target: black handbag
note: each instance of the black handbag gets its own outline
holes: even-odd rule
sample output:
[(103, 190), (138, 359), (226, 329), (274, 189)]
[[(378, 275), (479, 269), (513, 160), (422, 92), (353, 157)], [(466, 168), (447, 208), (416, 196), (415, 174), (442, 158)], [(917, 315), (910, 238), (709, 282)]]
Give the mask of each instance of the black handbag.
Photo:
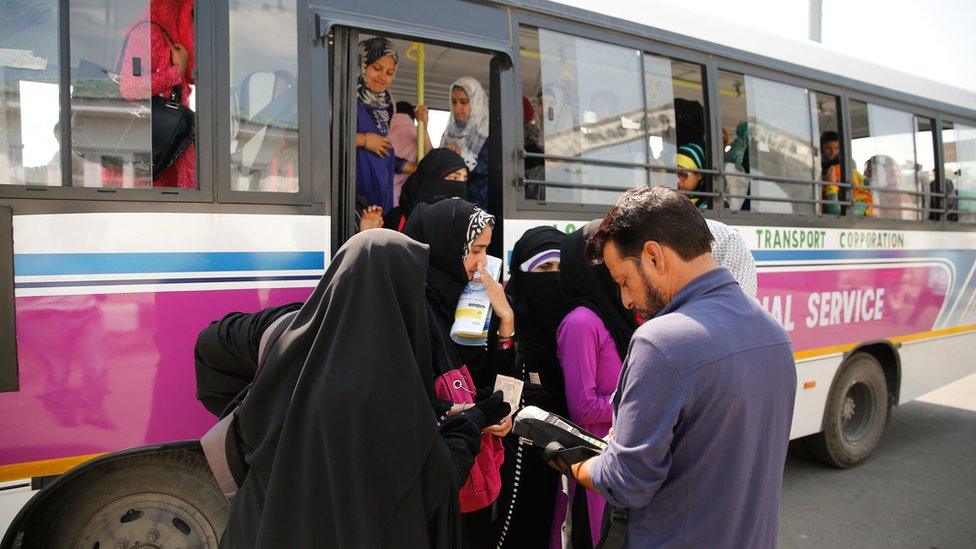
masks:
[[(135, 174), (145, 177), (150, 174), (154, 179), (171, 167), (185, 150), (193, 143), (195, 135), (195, 113), (181, 104), (181, 87), (176, 85), (168, 97), (153, 95), (149, 101), (148, 118), (145, 100), (127, 101), (118, 96), (113, 103), (125, 105), (124, 112), (125, 121), (114, 121), (104, 113), (104, 99), (96, 92), (92, 98), (76, 91), (72, 101), (72, 150), (80, 157), (105, 165), (101, 158), (115, 156), (119, 161), (127, 152), (131, 154)], [(125, 37), (115, 69), (115, 74), (121, 75), (130, 35), (144, 22), (158, 27), (170, 43), (174, 43), (169, 33), (160, 24), (150, 21), (144, 21), (130, 28)], [(142, 76), (142, 60), (135, 56), (131, 65), (134, 78)], [(94, 84), (103, 83), (105, 79), (99, 79)], [(137, 153), (148, 152), (151, 147), (151, 155)], [(151, 137), (151, 143), (146, 143), (147, 137)]]

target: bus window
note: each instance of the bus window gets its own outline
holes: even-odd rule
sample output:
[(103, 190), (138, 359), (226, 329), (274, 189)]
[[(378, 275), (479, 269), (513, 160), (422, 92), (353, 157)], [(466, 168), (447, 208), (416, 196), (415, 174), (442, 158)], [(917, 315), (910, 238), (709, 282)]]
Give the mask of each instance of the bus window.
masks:
[(921, 219), (922, 197), (916, 194), (922, 190), (916, 177), (915, 123), (913, 114), (852, 99), (850, 103), (851, 131), (852, 138), (851, 151), (855, 167), (862, 170), (866, 189), (865, 200), (870, 200), (870, 206), (866, 208), (860, 207), (858, 196), (854, 195), (854, 215), (860, 215), (909, 220)]
[[(561, 203), (613, 204), (622, 190), (647, 183), (647, 150), (642, 121), (644, 109), (641, 75), (641, 55), (639, 51), (570, 36), (546, 30), (522, 27), (521, 35), (522, 82), (527, 101), (522, 102), (530, 122), (526, 126), (526, 159), (527, 199)], [(532, 153), (561, 158), (533, 158)]]
[[(59, 186), (61, 181), (57, 128), (59, 113), (58, 6), (57, 0), (42, 0), (22, 6), (9, 2), (0, 3), (0, 28), (0, 82), (0, 153), (0, 184)], [(14, 13), (15, 6), (28, 11)]]
[(193, 0), (158, 0), (137, 2), (114, 0), (77, 0), (70, 3), (71, 102), (72, 178), (73, 186), (131, 188), (168, 187), (197, 188), (195, 145), (184, 140), (185, 148), (175, 143), (168, 152), (175, 156), (171, 164), (163, 170), (153, 164), (153, 96), (165, 97), (169, 104), (193, 109), (194, 29)]
[(299, 189), (298, 158), (297, 32), (295, 0), (285, 0), (269, 7), (267, 2), (256, 0), (243, 0), (230, 3), (229, 9), (231, 106), (231, 190), (297, 193)]
[[(729, 207), (767, 213), (814, 213), (819, 179), (822, 167), (818, 164), (819, 116), (814, 116), (818, 94), (807, 89), (749, 76), (720, 71), (721, 100), (726, 180), (731, 199)], [(736, 173), (749, 173), (750, 177), (735, 176)]]
[[(710, 167), (704, 99), (702, 67), (696, 64), (645, 54), (644, 59), (646, 119), (649, 162), (652, 166), (650, 173), (650, 184), (677, 187), (689, 193), (691, 200), (703, 208), (712, 208), (712, 196), (693, 194), (712, 192), (711, 176), (693, 171)], [(681, 168), (677, 173), (667, 169)]]
[(947, 221), (976, 223), (976, 127), (948, 122), (943, 122), (942, 132), (945, 182)]

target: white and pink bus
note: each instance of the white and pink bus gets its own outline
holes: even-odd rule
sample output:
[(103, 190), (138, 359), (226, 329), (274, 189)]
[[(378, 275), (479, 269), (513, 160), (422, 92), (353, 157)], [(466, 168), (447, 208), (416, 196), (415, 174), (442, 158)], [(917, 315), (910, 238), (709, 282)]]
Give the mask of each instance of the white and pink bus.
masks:
[[(777, 39), (740, 41), (757, 31), (696, 25), (695, 38), (663, 21), (622, 19), (544, 1), (421, 0), (392, 18), (382, 4), (358, 1), (250, 0), (199, 2), (188, 0), (37, 0), (0, 2), (0, 502), (1, 547), (110, 547), (140, 544), (215, 547), (228, 508), (201, 460), (197, 439), (215, 421), (195, 399), (193, 347), (197, 332), (222, 314), (303, 300), (340, 244), (354, 232), (356, 42), (369, 36), (388, 35), (401, 53), (393, 91), (397, 100), (429, 104), (435, 145), (449, 107), (450, 82), (471, 75), (490, 93), (488, 206), (503, 227), (491, 250), (504, 257), (526, 228), (548, 223), (568, 232), (601, 215), (627, 187), (701, 181), (685, 190), (707, 216), (735, 227), (750, 245), (759, 268), (759, 299), (792, 335), (799, 379), (792, 435), (829, 464), (847, 468), (869, 457), (881, 437), (892, 408), (976, 370), (976, 94), (855, 61), (813, 45)], [(128, 78), (145, 78), (153, 67), (122, 44), (151, 41), (149, 19), (166, 26), (192, 53), (189, 105), (195, 117), (194, 171), (153, 177), (152, 102), (120, 92)], [(695, 165), (675, 162), (677, 151), (692, 144), (701, 149)]]

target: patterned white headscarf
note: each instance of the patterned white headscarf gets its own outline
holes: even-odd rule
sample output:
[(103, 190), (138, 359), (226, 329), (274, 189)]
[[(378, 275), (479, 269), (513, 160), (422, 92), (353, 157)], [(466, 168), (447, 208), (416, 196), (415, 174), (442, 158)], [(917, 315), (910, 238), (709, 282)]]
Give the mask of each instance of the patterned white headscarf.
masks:
[(442, 147), (450, 143), (457, 145), (461, 149), (461, 154), (469, 170), (474, 170), (477, 163), (477, 158), (489, 134), (489, 105), (487, 95), (479, 81), (472, 77), (466, 76), (458, 79), (450, 86), (451, 91), (456, 87), (464, 90), (468, 97), (470, 108), (470, 113), (467, 121), (459, 124), (456, 120), (452, 111), (446, 128), (441, 140)]
[(725, 224), (714, 220), (706, 219), (707, 224), (714, 238), (712, 245), (712, 256), (719, 265), (729, 270), (746, 295), (755, 298), (757, 294), (757, 271), (754, 257), (742, 237), (737, 231)]

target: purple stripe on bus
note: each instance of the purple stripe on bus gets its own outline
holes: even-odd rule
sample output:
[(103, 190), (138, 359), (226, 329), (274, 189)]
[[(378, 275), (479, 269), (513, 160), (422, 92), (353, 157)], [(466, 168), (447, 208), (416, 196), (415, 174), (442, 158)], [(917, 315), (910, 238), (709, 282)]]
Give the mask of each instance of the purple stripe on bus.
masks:
[(210, 322), (231, 311), (255, 311), (265, 307), (306, 299), (312, 288), (256, 289), (20, 297), (16, 299), (20, 391), (0, 394), (0, 465), (110, 451), (143, 444), (197, 438), (216, 420), (195, 399), (193, 348), (198, 332)]

